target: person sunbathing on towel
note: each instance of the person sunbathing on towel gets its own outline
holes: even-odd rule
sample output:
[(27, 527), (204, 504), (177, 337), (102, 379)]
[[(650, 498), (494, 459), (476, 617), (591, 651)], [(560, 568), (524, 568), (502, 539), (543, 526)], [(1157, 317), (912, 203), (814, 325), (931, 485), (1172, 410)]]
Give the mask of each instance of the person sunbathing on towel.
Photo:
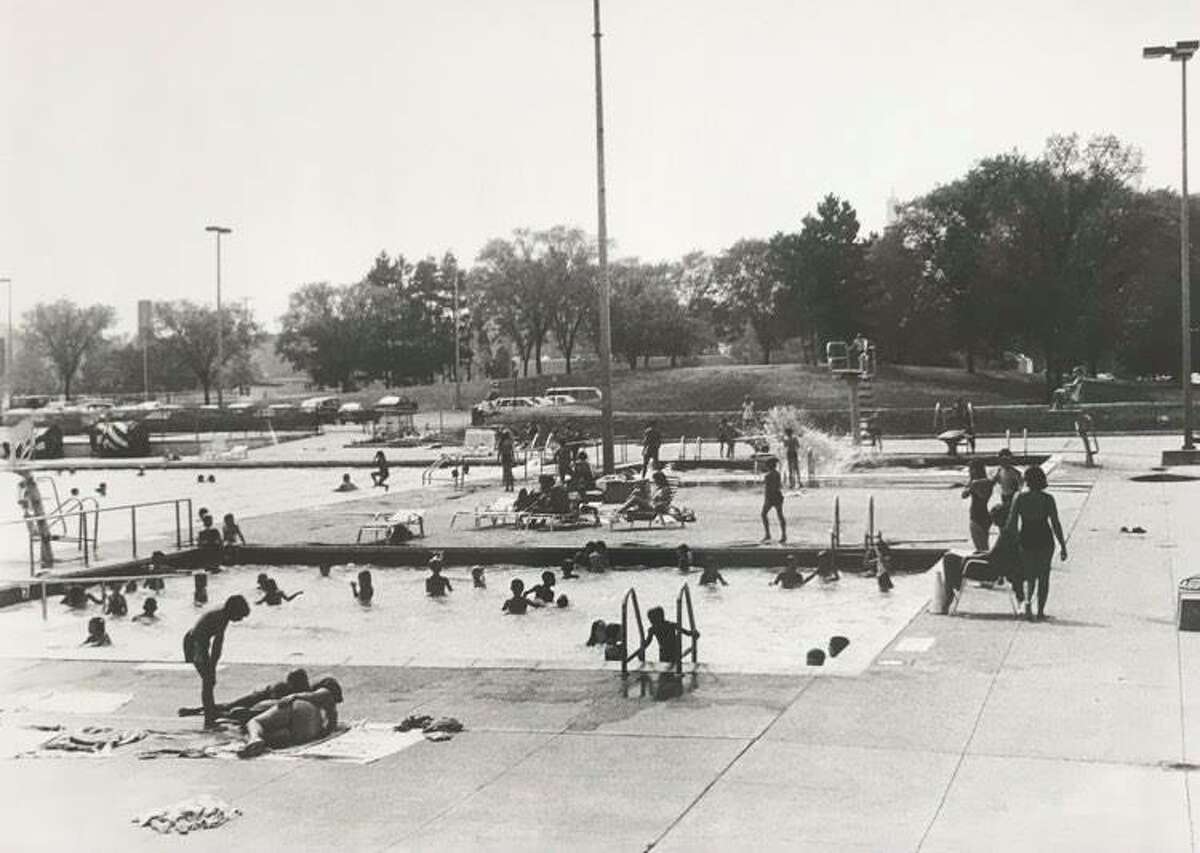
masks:
[(338, 721), (337, 706), (343, 699), (342, 689), (335, 679), (327, 677), (315, 683), (312, 691), (294, 694), (278, 700), (263, 702), (253, 707), (257, 713), (246, 724), (247, 742), (238, 752), (239, 757), (246, 758), (258, 756), (270, 748), (280, 748), (308, 743), (327, 735), (335, 729)]
[[(291, 695), (309, 691), (310, 685), (308, 674), (302, 667), (289, 672), (284, 680), (268, 685), (227, 702), (214, 704), (218, 716), (237, 716), (238, 711), (248, 711), (261, 702), (278, 700)], [(204, 710), (202, 706), (178, 708), (178, 716), (196, 716), (202, 714)]]

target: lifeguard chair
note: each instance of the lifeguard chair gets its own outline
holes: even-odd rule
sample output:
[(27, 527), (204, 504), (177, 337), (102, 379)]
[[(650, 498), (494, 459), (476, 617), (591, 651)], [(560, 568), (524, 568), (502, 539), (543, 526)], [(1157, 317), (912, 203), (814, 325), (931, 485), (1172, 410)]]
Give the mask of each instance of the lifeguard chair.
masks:
[(826, 360), (831, 373), (846, 383), (849, 391), (851, 433), (854, 445), (858, 445), (865, 441), (877, 449), (882, 447), (881, 433), (873, 410), (873, 382), (876, 360), (875, 347), (861, 335), (852, 342), (832, 341), (826, 343)]

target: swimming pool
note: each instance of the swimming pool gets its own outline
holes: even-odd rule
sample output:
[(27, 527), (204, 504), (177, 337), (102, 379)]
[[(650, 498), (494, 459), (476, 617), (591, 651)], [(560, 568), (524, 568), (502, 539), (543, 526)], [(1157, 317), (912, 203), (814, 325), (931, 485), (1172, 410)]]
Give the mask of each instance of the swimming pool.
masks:
[[(634, 586), (643, 611), (660, 604), (674, 620), (675, 598), (684, 581), (690, 582), (700, 637), (700, 664), (715, 671), (756, 673), (854, 675), (862, 671), (928, 601), (929, 582), (925, 575), (896, 576), (892, 592), (880, 594), (874, 580), (846, 574), (838, 583), (785, 590), (769, 585), (774, 571), (757, 569), (727, 570), (728, 587), (700, 588), (695, 574), (685, 576), (672, 569), (616, 571), (556, 583), (572, 602), (568, 609), (546, 607), (518, 617), (501, 614), (511, 578), (520, 577), (528, 587), (540, 581), (537, 569), (489, 566), (486, 590), (473, 589), (467, 569), (451, 568), (445, 573), (455, 588), (446, 599), (430, 599), (423, 593), (426, 572), (402, 569), (374, 569), (375, 601), (369, 609), (352, 600), (349, 584), (362, 566), (335, 566), (327, 579), (314, 568), (264, 568), (286, 593), (305, 591), (297, 600), (275, 607), (254, 605), (250, 618), (229, 628), (223, 660), (231, 662), (316, 666), (340, 664), (470, 668), (619, 669), (619, 664), (604, 662), (601, 648), (585, 646), (592, 620), (618, 621), (624, 591)], [(98, 606), (76, 613), (51, 598), (48, 621), (42, 622), (40, 603), (28, 602), (0, 610), (0, 630), (6, 638), (0, 656), (141, 661), (182, 665), (179, 640), (197, 617), (190, 579), (168, 580), (166, 592), (158, 597), (160, 621), (148, 626), (113, 618), (108, 619), (113, 647), (80, 648), (88, 618), (101, 612)], [(244, 566), (210, 576), (209, 595), (213, 606), (232, 593), (244, 594), (253, 605), (258, 567)], [(804, 665), (809, 648), (825, 648), (832, 634), (846, 635), (852, 643), (839, 657), (818, 670)], [(143, 592), (130, 596), (130, 614), (140, 611)]]

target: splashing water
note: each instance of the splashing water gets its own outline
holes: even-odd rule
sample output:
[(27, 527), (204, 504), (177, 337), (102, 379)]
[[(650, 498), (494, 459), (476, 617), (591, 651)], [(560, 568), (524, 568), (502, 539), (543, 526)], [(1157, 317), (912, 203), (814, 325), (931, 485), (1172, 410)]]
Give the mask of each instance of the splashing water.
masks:
[(764, 415), (763, 424), (771, 446), (771, 451), (782, 459), (785, 453), (784, 434), (786, 428), (791, 426), (799, 440), (802, 464), (808, 453), (812, 452), (818, 474), (835, 474), (850, 470), (863, 453), (851, 443), (849, 437), (830, 434), (816, 427), (804, 409), (793, 406), (774, 406)]

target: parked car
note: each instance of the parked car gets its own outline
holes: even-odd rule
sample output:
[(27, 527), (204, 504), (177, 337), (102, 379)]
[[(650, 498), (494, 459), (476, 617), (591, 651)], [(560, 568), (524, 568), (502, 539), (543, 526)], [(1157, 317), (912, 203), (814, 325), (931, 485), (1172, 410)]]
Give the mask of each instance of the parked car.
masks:
[(348, 402), (340, 406), (337, 413), (337, 419), (339, 423), (343, 425), (350, 424), (359, 424), (370, 421), (372, 417), (372, 411), (365, 408), (362, 403), (356, 402)]
[(547, 397), (566, 396), (571, 398), (570, 403), (597, 404), (604, 398), (600, 389), (593, 386), (563, 386), (548, 388), (545, 393)]
[(306, 399), (299, 404), (300, 411), (316, 414), (320, 421), (324, 423), (333, 423), (337, 421), (340, 407), (340, 400), (333, 396), (320, 396)]
[(549, 401), (549, 404), (554, 406), (575, 404), (577, 402), (576, 398), (570, 395), (558, 393), (560, 394), (547, 394), (543, 399)]

